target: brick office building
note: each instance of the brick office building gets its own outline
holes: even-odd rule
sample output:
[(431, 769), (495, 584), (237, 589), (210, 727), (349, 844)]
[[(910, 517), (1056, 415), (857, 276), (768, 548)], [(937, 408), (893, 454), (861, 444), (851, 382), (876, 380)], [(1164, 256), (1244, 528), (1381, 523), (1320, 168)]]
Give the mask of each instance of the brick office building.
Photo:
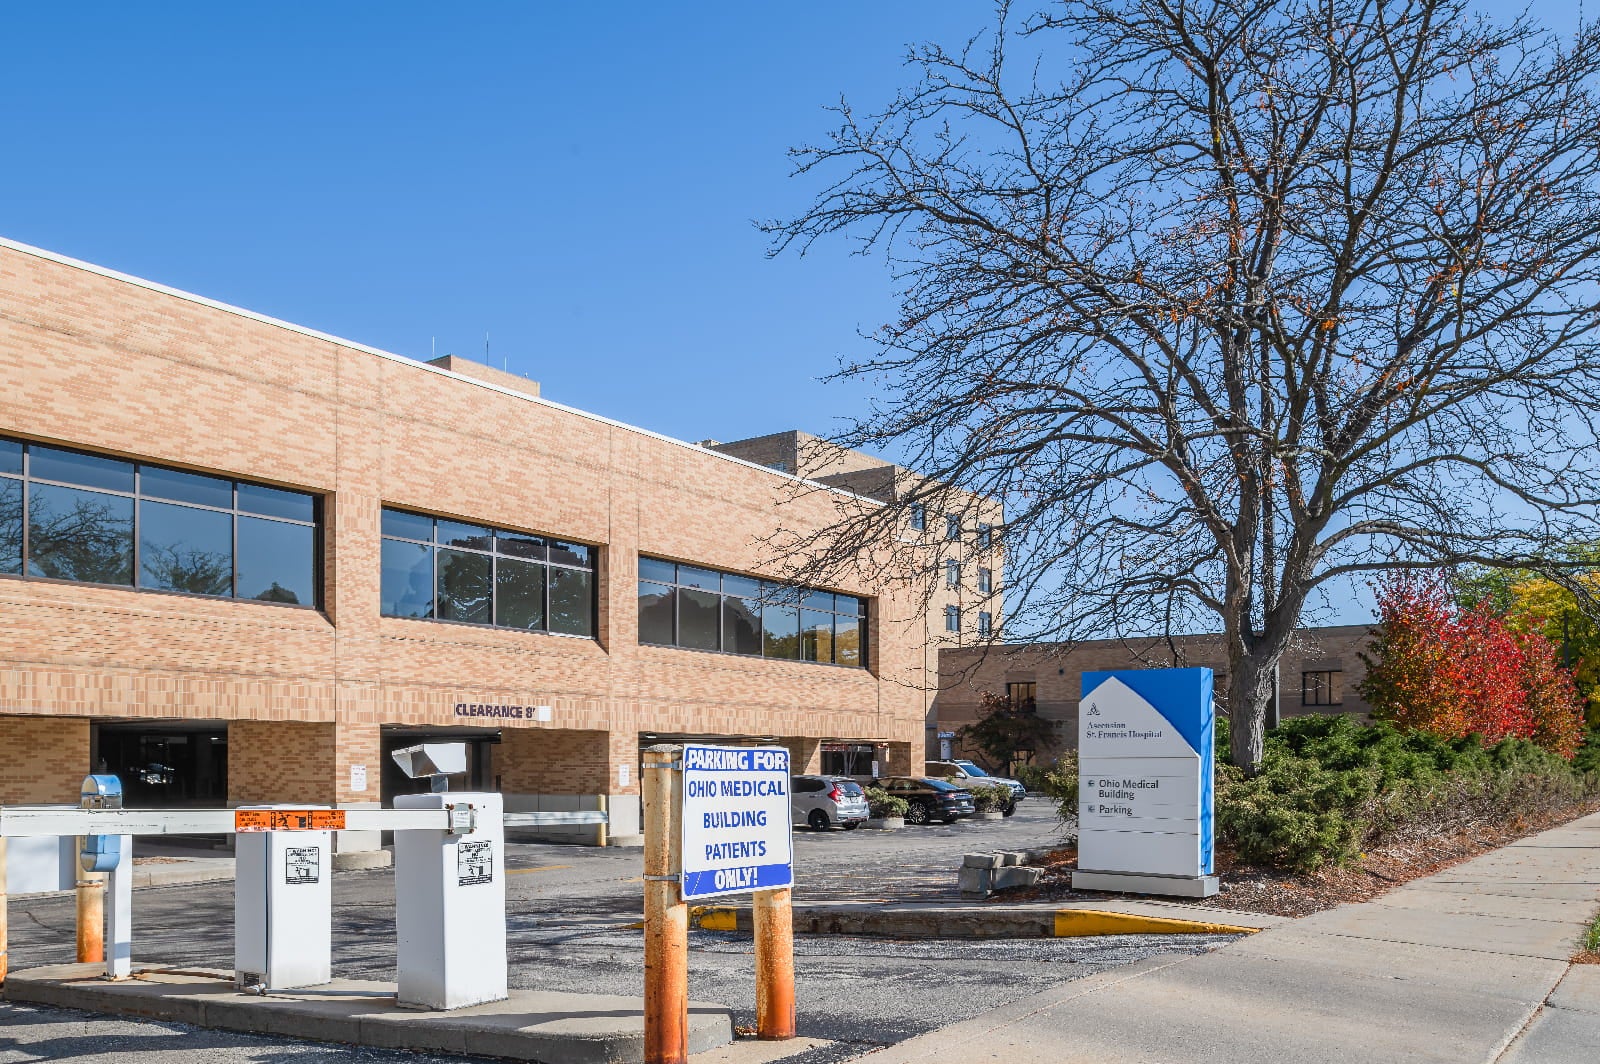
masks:
[[(1003, 509), (997, 501), (943, 485), (931, 494), (936, 506), (959, 512), (928, 513), (926, 504), (910, 505), (905, 536), (918, 544), (918, 556), (911, 563), (927, 576), (920, 630), (911, 637), (921, 645), (913, 679), (925, 723), (924, 746), (935, 751), (940, 726), (933, 696), (939, 687), (940, 655), (963, 646), (989, 643), (1001, 626), (1004, 594), (1004, 555), (994, 531), (1003, 521)], [(915, 472), (807, 433), (792, 430), (729, 443), (706, 440), (701, 445), (783, 472), (796, 473), (813, 482), (839, 488), (870, 499), (905, 504), (909, 492), (928, 483)], [(846, 774), (866, 775), (872, 748), (832, 742), (824, 747), (824, 770)]]
[(766, 739), (789, 745), (797, 771), (819, 770), (825, 745), (872, 749), (884, 772), (908, 772), (924, 746), (925, 605), (885, 586), (784, 588), (766, 566), (760, 541), (776, 523), (826, 525), (847, 497), (839, 488), (791, 495), (792, 475), (545, 401), (535, 383), (457, 359), (422, 364), (7, 241), (0, 245), (0, 650), (0, 802), (72, 802), (87, 770), (117, 771), (135, 804), (280, 802), (372, 805), (409, 786), (388, 763), (392, 747), (429, 738), (471, 742), (470, 786), (501, 789), (511, 809), (580, 809), (608, 797), (617, 836), (636, 830), (639, 745), (671, 737)]
[[(1055, 742), (1035, 759), (1046, 763), (1061, 751), (1076, 748), (1081, 675), (1087, 671), (1172, 666), (1213, 668), (1219, 693), (1226, 688), (1226, 660), (1220, 635), (1200, 635), (1179, 637), (1088, 640), (1069, 645), (1049, 643), (942, 649), (939, 653), (940, 678), (933, 708), (939, 732), (954, 733), (977, 719), (983, 694), (1002, 696), (1015, 703), (1033, 701), (1040, 716), (1054, 724)], [(1368, 624), (1301, 629), (1280, 663), (1280, 714), (1286, 718), (1303, 714), (1339, 712), (1367, 716), (1371, 709), (1356, 690), (1365, 672), (1360, 656), (1373, 630)], [(950, 739), (954, 754), (976, 753), (956, 739)], [(943, 756), (937, 740), (926, 747), (929, 759)]]

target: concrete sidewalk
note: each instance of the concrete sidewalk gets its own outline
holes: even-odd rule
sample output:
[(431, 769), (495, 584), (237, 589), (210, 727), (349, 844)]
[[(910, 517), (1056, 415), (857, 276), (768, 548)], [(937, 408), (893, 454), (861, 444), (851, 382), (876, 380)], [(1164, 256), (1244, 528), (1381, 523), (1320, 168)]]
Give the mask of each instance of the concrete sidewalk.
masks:
[(1567, 963), (1600, 900), (1600, 813), (1548, 831), (1394, 890), (1376, 901), (1342, 907), (1262, 931), (1201, 957), (1157, 959), (1067, 984), (872, 1054), (871, 1063), (1004, 1061), (1008, 1064), (1255, 1064), (1410, 1061), (1587, 1064), (1600, 1060), (1600, 973), (1600, 968)]

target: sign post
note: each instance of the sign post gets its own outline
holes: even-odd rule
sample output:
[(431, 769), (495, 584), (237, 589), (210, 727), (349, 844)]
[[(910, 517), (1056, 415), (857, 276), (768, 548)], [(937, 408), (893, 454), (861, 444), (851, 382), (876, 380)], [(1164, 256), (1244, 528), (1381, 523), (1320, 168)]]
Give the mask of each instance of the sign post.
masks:
[(648, 747), (643, 753), (641, 787), (644, 803), (645, 861), (645, 1064), (683, 1064), (687, 1056), (687, 929), (689, 901), (753, 891), (758, 1036), (771, 1041), (795, 1036), (791, 889), (793, 878), (789, 750), (779, 747), (689, 745)]
[(1079, 865), (1072, 878), (1073, 889), (1115, 890), (1205, 898), (1220, 889), (1213, 865), (1214, 833), (1213, 800), (1214, 732), (1213, 675), (1209, 668), (1085, 672), (1079, 710)]
[(642, 755), (641, 791), (643, 804), (644, 856), (644, 925), (645, 991), (644, 996), (645, 1064), (686, 1064), (688, 1048), (687, 946), (688, 934), (688, 909), (680, 891), (681, 841), (677, 815), (681, 793), (681, 747), (663, 744), (647, 748)]

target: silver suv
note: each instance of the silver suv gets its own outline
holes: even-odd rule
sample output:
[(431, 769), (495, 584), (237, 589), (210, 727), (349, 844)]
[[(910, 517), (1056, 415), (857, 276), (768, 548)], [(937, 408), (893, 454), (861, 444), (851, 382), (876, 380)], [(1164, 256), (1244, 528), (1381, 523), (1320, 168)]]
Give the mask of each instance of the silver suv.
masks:
[(845, 776), (799, 775), (791, 778), (791, 813), (795, 823), (806, 822), (813, 830), (824, 831), (836, 823), (848, 830), (855, 829), (869, 817), (869, 806), (861, 785)]
[(969, 760), (959, 759), (948, 761), (930, 761), (926, 763), (927, 774), (932, 777), (946, 779), (968, 788), (979, 786), (1000, 785), (1007, 787), (1011, 791), (1012, 799), (1002, 810), (1005, 816), (1010, 816), (1015, 812), (1016, 804), (1026, 798), (1026, 787), (1017, 780), (990, 774)]

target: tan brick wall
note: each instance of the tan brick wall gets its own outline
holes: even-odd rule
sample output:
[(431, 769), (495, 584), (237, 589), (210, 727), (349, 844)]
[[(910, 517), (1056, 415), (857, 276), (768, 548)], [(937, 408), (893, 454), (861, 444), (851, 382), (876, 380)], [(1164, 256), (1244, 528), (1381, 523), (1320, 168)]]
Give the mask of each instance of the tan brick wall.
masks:
[[(1219, 700), (1226, 693), (1226, 660), (1220, 636), (1187, 636), (1168, 641), (1156, 639), (1096, 640), (1070, 644), (1019, 645), (989, 649), (947, 649), (940, 652), (940, 688), (934, 702), (939, 730), (954, 731), (975, 721), (983, 692), (1005, 695), (1008, 683), (1035, 682), (1039, 714), (1056, 725), (1056, 750), (1074, 748), (1077, 736), (1077, 711), (1083, 672), (1146, 667), (1210, 667), (1215, 671)], [(1370, 638), (1370, 626), (1354, 625), (1300, 630), (1280, 666), (1280, 708), (1283, 717), (1332, 712), (1367, 715), (1371, 710), (1355, 690), (1365, 672), (1359, 655)], [(1342, 697), (1339, 706), (1302, 705), (1302, 674), (1311, 671), (1339, 672)], [(929, 740), (928, 757), (938, 757), (937, 741)]]
[(0, 722), (0, 804), (78, 804), (82, 779), (91, 772), (89, 720), (85, 719), (55, 719), (32, 717), (2, 716)]
[(231, 804), (298, 803), (335, 805), (335, 727), (332, 723), (268, 722), (245, 720), (230, 723), (228, 760), (229, 800)]
[[(817, 491), (791, 502), (789, 478), (534, 399), (20, 251), (0, 251), (0, 432), (316, 492), (324, 497), (324, 604), (318, 611), (0, 577), (0, 713), (62, 717), (181, 718), (231, 721), (230, 771), (238, 800), (310, 800), (303, 790), (314, 783), (322, 801), (374, 800), (378, 789), (377, 730), (382, 723), (457, 726), (457, 702), (551, 705), (552, 723), (504, 722), (510, 746), (520, 732), (608, 734), (605, 766), (611, 775), (640, 732), (892, 738), (920, 742), (926, 720), (920, 604), (895, 591), (859, 581), (838, 589), (874, 599), (872, 672), (639, 646), (636, 639), (636, 555), (641, 552), (757, 575), (777, 575), (764, 542), (778, 526), (812, 527), (836, 517), (841, 497)], [(599, 639), (587, 640), (379, 617), (380, 513), (386, 503), (599, 544)], [(304, 762), (276, 780), (245, 753), (271, 747)], [(368, 763), (369, 792), (349, 792), (349, 767)]]

